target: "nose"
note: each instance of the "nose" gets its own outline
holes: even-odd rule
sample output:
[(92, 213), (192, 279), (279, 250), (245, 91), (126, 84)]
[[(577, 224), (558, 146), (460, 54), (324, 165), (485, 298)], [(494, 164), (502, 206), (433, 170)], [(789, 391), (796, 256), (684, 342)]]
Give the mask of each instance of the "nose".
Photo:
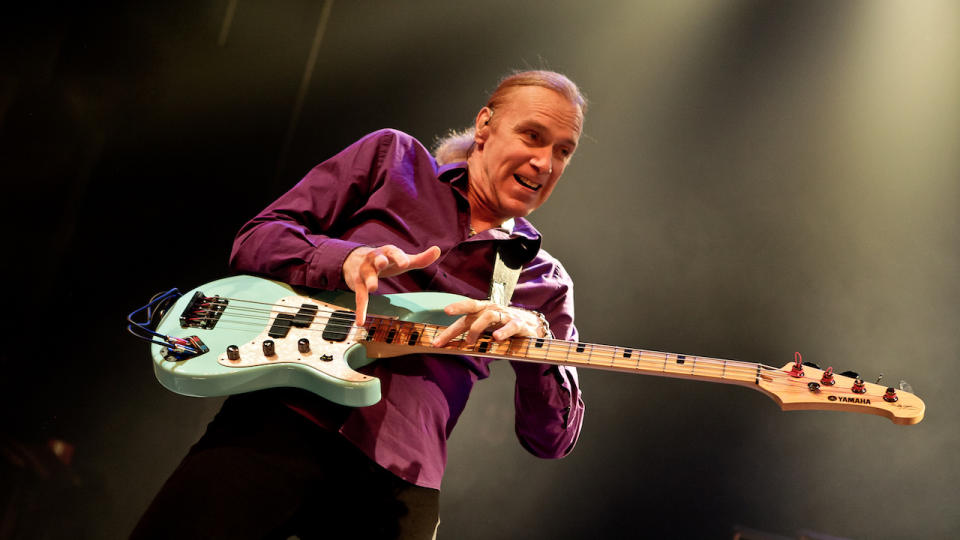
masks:
[(553, 162), (552, 150), (548, 147), (534, 148), (534, 154), (530, 160), (530, 164), (540, 173), (552, 174), (553, 168), (552, 166)]

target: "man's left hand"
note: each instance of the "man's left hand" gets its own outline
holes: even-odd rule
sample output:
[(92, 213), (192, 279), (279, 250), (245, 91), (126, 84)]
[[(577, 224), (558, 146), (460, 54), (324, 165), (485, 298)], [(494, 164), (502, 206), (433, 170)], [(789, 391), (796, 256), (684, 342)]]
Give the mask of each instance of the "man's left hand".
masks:
[(483, 332), (495, 329), (492, 333), (494, 340), (503, 341), (513, 337), (542, 337), (541, 323), (539, 317), (533, 312), (517, 308), (501, 306), (493, 302), (485, 300), (467, 299), (445, 306), (444, 311), (449, 315), (463, 315), (432, 340), (432, 346), (441, 347), (466, 331), (465, 342), (469, 345), (475, 344)]

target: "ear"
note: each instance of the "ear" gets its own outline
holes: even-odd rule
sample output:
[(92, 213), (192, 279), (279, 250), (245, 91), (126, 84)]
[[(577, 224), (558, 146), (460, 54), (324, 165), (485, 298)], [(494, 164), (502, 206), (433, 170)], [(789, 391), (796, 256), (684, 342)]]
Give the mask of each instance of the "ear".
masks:
[(493, 110), (488, 107), (483, 107), (479, 112), (475, 120), (475, 141), (478, 146), (483, 144), (489, 136), (490, 130), (490, 124), (493, 114)]

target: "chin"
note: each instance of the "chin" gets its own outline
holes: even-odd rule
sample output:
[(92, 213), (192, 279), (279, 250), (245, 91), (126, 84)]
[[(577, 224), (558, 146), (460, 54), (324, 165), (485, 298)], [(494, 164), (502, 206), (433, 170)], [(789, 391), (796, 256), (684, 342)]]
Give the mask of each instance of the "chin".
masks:
[(512, 218), (525, 217), (531, 214), (537, 207), (522, 206), (520, 207), (509, 207), (504, 209), (504, 214)]

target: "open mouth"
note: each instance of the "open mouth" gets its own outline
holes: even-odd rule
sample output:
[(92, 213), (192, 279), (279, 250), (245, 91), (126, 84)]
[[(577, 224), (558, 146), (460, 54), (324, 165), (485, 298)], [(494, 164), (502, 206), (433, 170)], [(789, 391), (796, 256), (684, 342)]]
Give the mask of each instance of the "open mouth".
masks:
[(538, 191), (543, 185), (531, 182), (525, 178), (519, 175), (514, 174), (513, 177), (519, 184), (533, 191)]

